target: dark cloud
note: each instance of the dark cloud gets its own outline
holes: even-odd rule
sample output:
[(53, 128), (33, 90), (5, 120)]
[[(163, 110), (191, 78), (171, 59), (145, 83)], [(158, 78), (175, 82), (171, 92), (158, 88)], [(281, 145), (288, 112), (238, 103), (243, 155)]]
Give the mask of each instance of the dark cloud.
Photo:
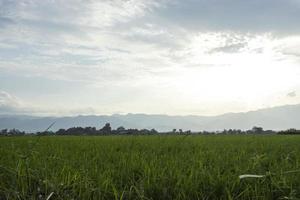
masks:
[(289, 56), (293, 56), (298, 57), (300, 58), (300, 55), (299, 46), (294, 46), (296, 47), (291, 46), (287, 48), (286, 48), (281, 51), (282, 54)]
[(289, 93), (288, 92), (287, 96), (293, 98), (297, 96), (296, 92), (294, 91), (293, 91)]
[(7, 17), (1, 17), (0, 15), (0, 28), (3, 28), (8, 25), (14, 24), (14, 20), (11, 19)]
[(300, 32), (300, 4), (298, 0), (253, 0), (249, 1), (241, 0), (189, 0), (181, 1), (179, 0), (175, 2), (171, 1), (170, 5), (161, 10), (157, 13), (162, 23), (171, 23), (191, 30), (204, 31), (221, 31), (226, 30), (248, 32), (275, 32), (292, 34)]
[(237, 53), (242, 49), (247, 46), (247, 43), (239, 43), (235, 44), (232, 44), (216, 48), (211, 50), (210, 53), (220, 53), (218, 52), (227, 53)]
[(132, 52), (128, 50), (119, 48), (105, 48), (109, 51), (118, 52), (119, 53), (132, 54)]

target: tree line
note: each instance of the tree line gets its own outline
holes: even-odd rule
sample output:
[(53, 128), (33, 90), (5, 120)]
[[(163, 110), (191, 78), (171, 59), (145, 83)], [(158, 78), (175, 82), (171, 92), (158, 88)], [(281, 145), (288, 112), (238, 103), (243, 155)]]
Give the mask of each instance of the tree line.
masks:
[(4, 129), (0, 131), (0, 136), (13, 136), (36, 135), (41, 136), (58, 135), (56, 136), (72, 135), (76, 136), (83, 135), (138, 135), (149, 135), (162, 134), (183, 135), (187, 135), (191, 134), (198, 135), (196, 134), (203, 135), (234, 135), (265, 134), (269, 134), (292, 135), (300, 135), (300, 130), (294, 129), (283, 130), (281, 131), (265, 130), (261, 127), (256, 127), (256, 126), (249, 130), (231, 129), (225, 129), (222, 131), (207, 131), (193, 132), (190, 130), (183, 131), (182, 129), (174, 129), (168, 132), (159, 132), (154, 129), (127, 129), (121, 126), (116, 129), (112, 129), (110, 123), (106, 123), (101, 129), (96, 129), (96, 127), (74, 127), (66, 129), (60, 129), (56, 131), (45, 131), (33, 133), (26, 133), (17, 129)]

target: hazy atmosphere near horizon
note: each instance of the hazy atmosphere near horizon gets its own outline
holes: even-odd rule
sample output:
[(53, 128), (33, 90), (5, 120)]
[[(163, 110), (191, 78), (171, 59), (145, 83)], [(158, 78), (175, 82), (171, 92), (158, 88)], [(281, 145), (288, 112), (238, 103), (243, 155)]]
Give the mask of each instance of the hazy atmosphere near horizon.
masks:
[(300, 104), (300, 0), (253, 0), (249, 1), (235, 0), (100, 0), (0, 0), (0, 114), (20, 114), (50, 116), (59, 116), (85, 114), (113, 114), (134, 113), (184, 115), (217, 115), (230, 112), (241, 112), (291, 104)]

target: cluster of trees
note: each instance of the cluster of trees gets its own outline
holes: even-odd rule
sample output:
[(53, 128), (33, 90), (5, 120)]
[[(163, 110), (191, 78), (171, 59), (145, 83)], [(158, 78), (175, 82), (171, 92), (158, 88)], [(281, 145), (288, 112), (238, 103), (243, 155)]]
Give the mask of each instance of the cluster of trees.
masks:
[(144, 135), (151, 134), (157, 134), (158, 132), (154, 129), (149, 130), (147, 129), (140, 129), (142, 130), (136, 129), (125, 129), (125, 128), (121, 126), (116, 129), (112, 129), (110, 123), (106, 123), (102, 128), (97, 130), (95, 127), (84, 127), (86, 128), (80, 127), (74, 127), (67, 129), (59, 129), (58, 131), (54, 132), (50, 131), (38, 132), (37, 135), (139, 135), (146, 134)]
[[(121, 126), (116, 129), (112, 129), (110, 123), (106, 123), (101, 129), (97, 129), (94, 127), (74, 127), (67, 129), (59, 129), (57, 132), (49, 131), (38, 132), (34, 135), (41, 135), (39, 136), (48, 135), (142, 135), (165, 134), (172, 134), (187, 135), (191, 134), (212, 135), (230, 135), (239, 134), (243, 135), (252, 134), (273, 134), (292, 135), (296, 135), (300, 134), (300, 130), (294, 129), (290, 129), (283, 131), (263, 130), (263, 127), (254, 127), (250, 130), (230, 129), (226, 129), (222, 131), (211, 131), (191, 132), (190, 130), (184, 131), (181, 129), (174, 129), (168, 132), (160, 133), (154, 129), (149, 130), (147, 129), (126, 129)], [(0, 136), (20, 136), (25, 135), (25, 131), (20, 131), (17, 129), (4, 129), (0, 131)]]
[(279, 131), (278, 134), (285, 135), (300, 135), (300, 130), (294, 129), (290, 129), (283, 131)]
[(9, 129), (4, 129), (0, 131), (0, 136), (20, 136), (25, 135), (25, 132), (23, 131), (21, 131), (17, 129), (13, 129), (7, 130)]
[(210, 134), (227, 135), (231, 135), (240, 134), (244, 135), (255, 134), (265, 134), (263, 135), (272, 134), (277, 134), (278, 132), (271, 130), (265, 130), (261, 127), (256, 127), (256, 126), (249, 130), (231, 129), (225, 129), (222, 131), (215, 131), (211, 132), (205, 131), (199, 132), (199, 134), (203, 134), (205, 135)]

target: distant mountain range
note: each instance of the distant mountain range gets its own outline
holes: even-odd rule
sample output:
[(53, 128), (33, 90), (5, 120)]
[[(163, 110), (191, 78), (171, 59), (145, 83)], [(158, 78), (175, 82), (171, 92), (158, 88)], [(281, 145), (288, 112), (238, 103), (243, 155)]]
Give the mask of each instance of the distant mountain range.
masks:
[(106, 123), (109, 122), (114, 129), (120, 126), (127, 128), (150, 129), (154, 128), (160, 131), (170, 131), (173, 129), (179, 129), (196, 131), (205, 130), (210, 131), (228, 129), (241, 129), (243, 130), (250, 129), (254, 126), (260, 126), (266, 129), (279, 130), (291, 128), (296, 128), (300, 129), (300, 104), (296, 105), (290, 105), (264, 109), (242, 113), (232, 113), (216, 116), (179, 116), (157, 115), (138, 114), (114, 115), (86, 116), (64, 117), (39, 117), (23, 115), (0, 115), (0, 129), (8, 128), (9, 129), (16, 128), (23, 131), (29, 132), (44, 131), (51, 123), (56, 122), (51, 130), (57, 130), (62, 128), (79, 127), (77, 126), (85, 127), (90, 126), (100, 128)]

